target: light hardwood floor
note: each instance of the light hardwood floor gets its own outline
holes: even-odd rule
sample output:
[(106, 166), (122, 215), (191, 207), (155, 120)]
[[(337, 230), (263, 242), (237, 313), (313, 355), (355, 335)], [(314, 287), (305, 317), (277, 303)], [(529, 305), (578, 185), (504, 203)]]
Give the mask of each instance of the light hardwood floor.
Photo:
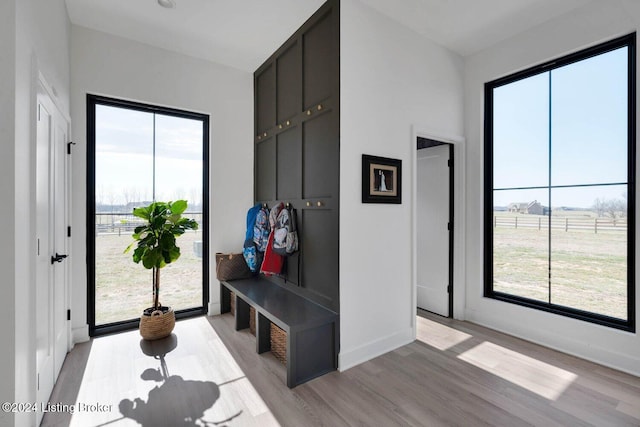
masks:
[[(284, 383), (285, 369), (270, 353), (255, 354), (255, 338), (246, 331), (234, 332), (231, 315), (198, 318), (178, 322), (172, 338), (148, 345), (141, 341), (137, 331), (100, 338), (76, 346), (68, 356), (51, 399), (52, 403), (76, 404), (76, 413), (48, 413), (42, 423), (46, 426), (195, 426), (439, 426), (443, 425), (478, 426), (486, 425), (501, 426), (640, 426), (640, 378), (629, 375), (472, 324), (446, 319), (422, 312), (418, 319), (418, 339), (414, 342), (342, 373), (334, 372), (290, 390)], [(82, 410), (79, 403), (107, 405), (105, 413)]]

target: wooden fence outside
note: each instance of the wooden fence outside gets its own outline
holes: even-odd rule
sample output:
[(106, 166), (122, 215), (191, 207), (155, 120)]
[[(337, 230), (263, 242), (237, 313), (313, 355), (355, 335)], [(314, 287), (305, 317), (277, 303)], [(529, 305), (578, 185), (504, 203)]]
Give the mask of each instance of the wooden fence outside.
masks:
[[(96, 235), (113, 234), (121, 235), (124, 234), (132, 234), (135, 228), (136, 227), (142, 224), (142, 219), (136, 217), (130, 213), (96, 213), (95, 218), (95, 231)], [(195, 219), (201, 228), (203, 212), (186, 212), (182, 215), (188, 218)]]
[(553, 229), (560, 229), (565, 231), (576, 230), (585, 230), (597, 233), (601, 231), (627, 231), (627, 218), (621, 218), (616, 219), (608, 218), (582, 218), (529, 216), (525, 215), (511, 216), (494, 215), (493, 222), (494, 228), (520, 228), (544, 230)]

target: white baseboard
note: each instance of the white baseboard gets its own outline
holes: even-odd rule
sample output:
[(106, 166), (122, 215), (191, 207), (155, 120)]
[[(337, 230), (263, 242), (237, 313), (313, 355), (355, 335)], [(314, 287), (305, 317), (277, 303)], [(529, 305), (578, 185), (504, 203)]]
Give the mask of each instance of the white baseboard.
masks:
[(349, 351), (341, 351), (338, 357), (338, 370), (341, 372), (388, 352), (410, 343), (414, 341), (412, 327), (407, 329), (376, 340), (358, 347)]
[(72, 343), (74, 344), (79, 343), (86, 342), (90, 340), (88, 329), (89, 331), (89, 329), (88, 325), (84, 325), (76, 328), (72, 328)]
[[(603, 345), (597, 340), (584, 339), (589, 336), (582, 333), (576, 338), (570, 333), (557, 332), (551, 329), (544, 329), (528, 326), (535, 323), (525, 323), (521, 325), (506, 323), (502, 317), (494, 314), (488, 314), (477, 310), (467, 309), (466, 314), (467, 321), (513, 336), (568, 354), (630, 374), (636, 376), (640, 376), (640, 357), (620, 352), (614, 348)], [(611, 334), (627, 334), (627, 332), (612, 330)], [(592, 328), (606, 328), (594, 324)]]
[(208, 316), (211, 316), (221, 314), (221, 304), (218, 302), (210, 302), (208, 305)]

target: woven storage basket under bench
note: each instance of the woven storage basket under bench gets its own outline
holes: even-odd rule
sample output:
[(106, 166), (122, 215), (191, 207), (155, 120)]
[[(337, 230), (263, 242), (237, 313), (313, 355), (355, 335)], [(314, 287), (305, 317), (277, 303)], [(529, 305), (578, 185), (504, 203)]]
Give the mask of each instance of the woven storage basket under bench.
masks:
[[(261, 277), (228, 281), (221, 281), (221, 313), (230, 312), (234, 306), (235, 330), (250, 328), (255, 323), (256, 351), (260, 353), (271, 351), (277, 359), (286, 365), (287, 375), (287, 386), (291, 388), (336, 369), (337, 361), (338, 336), (337, 332), (338, 318), (337, 314), (279, 285)], [(252, 322), (252, 311), (256, 311)]]

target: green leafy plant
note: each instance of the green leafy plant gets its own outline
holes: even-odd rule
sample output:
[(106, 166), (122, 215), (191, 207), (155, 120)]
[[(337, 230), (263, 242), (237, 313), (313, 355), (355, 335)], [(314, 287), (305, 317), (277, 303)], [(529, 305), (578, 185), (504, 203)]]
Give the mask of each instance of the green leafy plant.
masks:
[(137, 243), (137, 247), (133, 253), (133, 261), (137, 264), (141, 263), (147, 269), (153, 270), (152, 279), (154, 304), (151, 311), (161, 309), (159, 300), (160, 278), (160, 269), (180, 258), (180, 249), (176, 244), (176, 238), (183, 234), (188, 230), (198, 230), (198, 225), (196, 220), (181, 217), (187, 207), (187, 201), (183, 200), (172, 202), (154, 202), (147, 206), (133, 209), (133, 215), (147, 221), (146, 223), (135, 228), (132, 236), (134, 240), (123, 252), (127, 253)]

